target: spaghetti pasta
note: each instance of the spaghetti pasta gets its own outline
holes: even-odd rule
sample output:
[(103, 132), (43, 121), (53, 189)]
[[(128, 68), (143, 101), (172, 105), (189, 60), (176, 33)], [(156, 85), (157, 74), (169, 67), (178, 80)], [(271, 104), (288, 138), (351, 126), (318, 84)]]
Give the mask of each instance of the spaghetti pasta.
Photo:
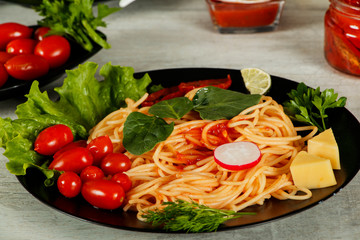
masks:
[[(294, 127), (291, 121), (283, 111), (283, 107), (270, 97), (263, 96), (260, 103), (245, 110), (230, 120), (201, 120), (196, 112), (190, 112), (180, 120), (166, 119), (167, 122), (174, 121), (176, 126), (168, 139), (156, 145), (154, 149), (140, 156), (136, 156), (126, 151), (122, 145), (123, 127), (127, 116), (132, 112), (136, 111), (148, 114), (149, 107), (139, 107), (148, 95), (144, 95), (138, 102), (128, 99), (126, 100), (127, 106), (110, 114), (91, 130), (89, 140), (102, 135), (108, 135), (113, 142), (115, 151), (125, 153), (132, 161), (132, 167), (126, 173), (133, 182), (133, 188), (127, 194), (126, 204), (124, 210), (134, 210), (139, 212), (137, 217), (141, 220), (141, 213), (150, 209), (161, 208), (161, 204), (166, 201), (174, 201), (178, 199), (197, 202), (213, 208), (226, 209), (238, 211), (255, 204), (263, 204), (265, 200), (269, 198), (303, 200), (311, 197), (311, 190), (297, 187), (293, 183), (289, 168), (292, 161), (299, 151), (303, 150), (305, 146), (304, 142), (315, 134), (317, 130), (315, 126)], [(221, 168), (214, 160), (213, 151), (218, 145), (235, 141), (250, 141), (257, 144), (262, 153), (261, 160), (255, 167), (239, 171), (232, 171)], [(310, 131), (306, 136), (300, 136), (299, 131)]]

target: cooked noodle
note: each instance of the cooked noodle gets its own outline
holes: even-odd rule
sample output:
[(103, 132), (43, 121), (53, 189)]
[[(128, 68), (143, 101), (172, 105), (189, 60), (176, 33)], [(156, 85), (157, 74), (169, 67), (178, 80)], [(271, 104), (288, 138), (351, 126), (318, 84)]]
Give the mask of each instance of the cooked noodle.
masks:
[[(294, 127), (291, 121), (285, 114), (282, 107), (270, 97), (263, 96), (260, 103), (245, 110), (230, 120), (201, 120), (196, 112), (191, 112), (180, 120), (166, 119), (167, 122), (175, 121), (174, 130), (168, 139), (156, 145), (154, 149), (140, 156), (133, 155), (126, 151), (122, 145), (123, 131), (124, 122), (130, 113), (136, 111), (148, 114), (149, 107), (139, 107), (146, 98), (147, 94), (136, 102), (127, 98), (127, 107), (118, 110), (110, 114), (91, 130), (89, 140), (107, 134), (113, 142), (115, 151), (125, 153), (132, 161), (132, 167), (126, 173), (133, 182), (133, 188), (127, 194), (127, 200), (124, 210), (136, 210), (140, 220), (142, 212), (149, 209), (160, 208), (163, 202), (181, 199), (188, 201), (194, 201), (214, 208), (238, 211), (255, 204), (262, 205), (267, 198), (304, 200), (311, 197), (311, 190), (297, 187), (293, 183), (289, 168), (292, 161), (299, 151), (303, 150), (305, 146), (304, 142), (316, 134), (317, 128), (312, 126), (300, 127)], [(221, 168), (214, 160), (213, 151), (218, 145), (236, 141), (250, 141), (256, 143), (260, 149), (262, 154), (261, 160), (254, 168), (238, 171), (232, 171)], [(300, 135), (298, 131), (306, 131), (310, 132), (304, 137)]]

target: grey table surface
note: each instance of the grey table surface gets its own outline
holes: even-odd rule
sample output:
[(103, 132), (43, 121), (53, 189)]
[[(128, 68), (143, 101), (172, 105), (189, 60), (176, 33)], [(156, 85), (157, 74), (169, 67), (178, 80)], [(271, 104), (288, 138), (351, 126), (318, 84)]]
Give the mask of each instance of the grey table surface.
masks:
[[(188, 67), (207, 67), (240, 69), (246, 67), (259, 67), (271, 74), (305, 83), (312, 87), (333, 88), (341, 95), (348, 98), (347, 108), (359, 119), (360, 115), (360, 79), (337, 71), (330, 67), (324, 58), (323, 49), (323, 18), (329, 3), (325, 0), (287, 0), (279, 26), (276, 31), (252, 34), (220, 34), (213, 28), (204, 0), (139, 0), (119, 12), (106, 18), (108, 25), (107, 29), (101, 29), (107, 36), (112, 46), (111, 50), (103, 50), (88, 60), (102, 65), (110, 61), (115, 65), (131, 66), (137, 71), (144, 71), (156, 69)], [(249, 227), (213, 233), (194, 234), (147, 233), (110, 228), (83, 221), (54, 210), (44, 205), (25, 190), (13, 175), (9, 173), (5, 167), (6, 160), (1, 149), (0, 164), (0, 240), (50, 239), (54, 240), (81, 239), (221, 239), (360, 239), (360, 178), (359, 174), (343, 189), (336, 195), (310, 209), (286, 218)], [(31, 8), (7, 2), (0, 1), (0, 22), (17, 22), (29, 25), (35, 24), (40, 18)], [(0, 101), (0, 117), (16, 118), (14, 112), (17, 105), (24, 100), (16, 98)], [(57, 80), (42, 89), (51, 89), (62, 84), (65, 74)], [(108, 6), (117, 6), (118, 1), (107, 1)]]

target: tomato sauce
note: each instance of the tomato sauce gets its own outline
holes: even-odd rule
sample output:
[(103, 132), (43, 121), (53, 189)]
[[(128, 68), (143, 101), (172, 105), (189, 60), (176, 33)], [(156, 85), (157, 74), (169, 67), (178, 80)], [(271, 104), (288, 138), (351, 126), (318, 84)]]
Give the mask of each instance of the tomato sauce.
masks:
[(326, 59), (331, 66), (343, 72), (355, 75), (360, 75), (360, 2), (357, 0), (330, 0), (331, 4), (325, 15), (325, 39), (324, 50)]
[(222, 2), (218, 0), (207, 0), (211, 17), (215, 25), (221, 28), (248, 28), (269, 26), (277, 23), (282, 10), (283, 1), (271, 0), (263, 2), (243, 3), (236, 3)]

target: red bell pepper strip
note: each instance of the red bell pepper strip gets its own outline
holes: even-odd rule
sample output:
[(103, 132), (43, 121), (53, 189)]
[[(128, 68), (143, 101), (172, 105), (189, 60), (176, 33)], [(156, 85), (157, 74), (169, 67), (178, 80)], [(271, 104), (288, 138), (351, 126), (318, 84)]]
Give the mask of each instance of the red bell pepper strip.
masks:
[(220, 88), (225, 89), (229, 88), (231, 86), (232, 82), (230, 75), (228, 75), (227, 78), (219, 79), (215, 79), (201, 80), (189, 82), (183, 82), (181, 83), (177, 86), (166, 88), (164, 88), (160, 90), (150, 94), (147, 98), (142, 104), (142, 106), (151, 106), (156, 103), (163, 100), (167, 100), (178, 97), (182, 97), (183, 96), (188, 92), (196, 88), (199, 88), (208, 86), (212, 86)]
[(228, 75), (227, 78), (221, 79), (215, 79), (203, 80), (188, 82), (183, 82), (179, 84), (179, 90), (185, 93), (185, 94), (190, 91), (196, 88), (199, 88), (208, 86), (212, 86), (220, 88), (225, 89), (229, 88), (231, 86), (232, 82), (230, 75)]

